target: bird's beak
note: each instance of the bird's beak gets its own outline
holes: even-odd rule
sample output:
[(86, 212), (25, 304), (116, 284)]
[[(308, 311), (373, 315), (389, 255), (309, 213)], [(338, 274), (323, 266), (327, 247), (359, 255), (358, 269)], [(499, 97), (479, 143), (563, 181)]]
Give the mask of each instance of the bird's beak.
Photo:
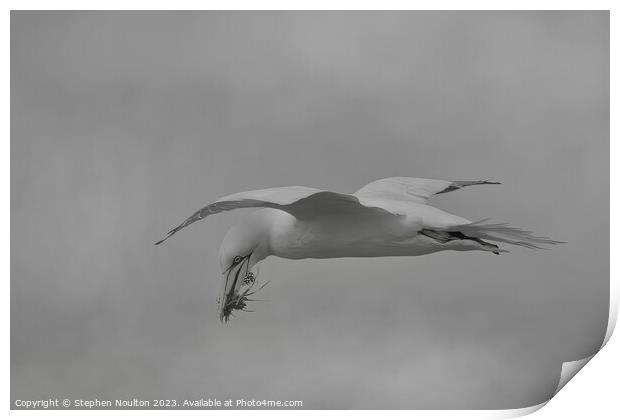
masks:
[(219, 304), (219, 314), (221, 322), (227, 322), (231, 314), (235, 310), (245, 310), (249, 295), (253, 294), (252, 289), (256, 281), (256, 277), (250, 270), (250, 254), (239, 263), (231, 267), (223, 273), (223, 283), (218, 302)]

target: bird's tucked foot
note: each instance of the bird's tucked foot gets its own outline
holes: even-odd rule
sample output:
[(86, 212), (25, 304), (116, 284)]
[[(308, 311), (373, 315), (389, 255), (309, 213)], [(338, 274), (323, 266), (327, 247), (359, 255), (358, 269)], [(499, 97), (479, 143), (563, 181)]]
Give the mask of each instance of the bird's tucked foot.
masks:
[(507, 252), (507, 251), (500, 249), (498, 245), (485, 241), (479, 238), (468, 236), (461, 232), (455, 231), (439, 231), (428, 229), (422, 229), (419, 233), (430, 238), (435, 240), (440, 243), (444, 244), (456, 240), (468, 240), (475, 241), (489, 250), (495, 255), (499, 255), (503, 252)]

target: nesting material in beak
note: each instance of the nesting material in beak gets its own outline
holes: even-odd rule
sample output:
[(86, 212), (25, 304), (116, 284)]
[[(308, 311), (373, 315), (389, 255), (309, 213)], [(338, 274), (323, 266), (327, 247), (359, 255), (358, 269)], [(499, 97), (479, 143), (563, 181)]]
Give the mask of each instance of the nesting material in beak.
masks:
[(236, 266), (232, 267), (224, 273), (225, 277), (223, 290), (218, 301), (219, 306), (220, 320), (225, 323), (236, 309), (247, 312), (253, 312), (247, 309), (247, 303), (254, 300), (249, 297), (253, 295), (263, 288), (268, 282), (258, 286), (257, 275), (249, 270), (249, 256)]

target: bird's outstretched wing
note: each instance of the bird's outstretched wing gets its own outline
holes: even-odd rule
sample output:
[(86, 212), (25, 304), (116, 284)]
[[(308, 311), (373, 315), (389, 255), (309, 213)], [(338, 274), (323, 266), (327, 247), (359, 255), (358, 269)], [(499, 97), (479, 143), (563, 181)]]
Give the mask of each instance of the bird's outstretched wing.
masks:
[(343, 194), (313, 188), (298, 186), (291, 186), (248, 191), (234, 194), (222, 198), (200, 209), (178, 226), (168, 232), (165, 238), (154, 244), (158, 245), (180, 230), (195, 222), (213, 214), (236, 209), (256, 207), (273, 208), (285, 211), (302, 220), (315, 217), (334, 215), (341, 215), (347, 212), (354, 212), (359, 215), (367, 213), (380, 214), (389, 214), (385, 209), (363, 206), (355, 195)]
[(449, 181), (419, 178), (399, 177), (393, 177), (375, 181), (366, 185), (354, 193), (355, 196), (361, 198), (384, 199), (390, 200), (409, 201), (424, 204), (434, 195), (456, 190), (471, 185), (496, 184), (501, 184), (499, 182), (483, 181)]

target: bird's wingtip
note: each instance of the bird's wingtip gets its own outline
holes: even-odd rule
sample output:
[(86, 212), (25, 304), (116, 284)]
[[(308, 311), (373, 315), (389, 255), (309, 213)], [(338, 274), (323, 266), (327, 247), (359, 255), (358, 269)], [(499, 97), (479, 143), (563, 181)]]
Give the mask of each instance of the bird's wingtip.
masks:
[(169, 233), (169, 235), (162, 239), (154, 243), (154, 245), (159, 245), (168, 239), (171, 235)]

